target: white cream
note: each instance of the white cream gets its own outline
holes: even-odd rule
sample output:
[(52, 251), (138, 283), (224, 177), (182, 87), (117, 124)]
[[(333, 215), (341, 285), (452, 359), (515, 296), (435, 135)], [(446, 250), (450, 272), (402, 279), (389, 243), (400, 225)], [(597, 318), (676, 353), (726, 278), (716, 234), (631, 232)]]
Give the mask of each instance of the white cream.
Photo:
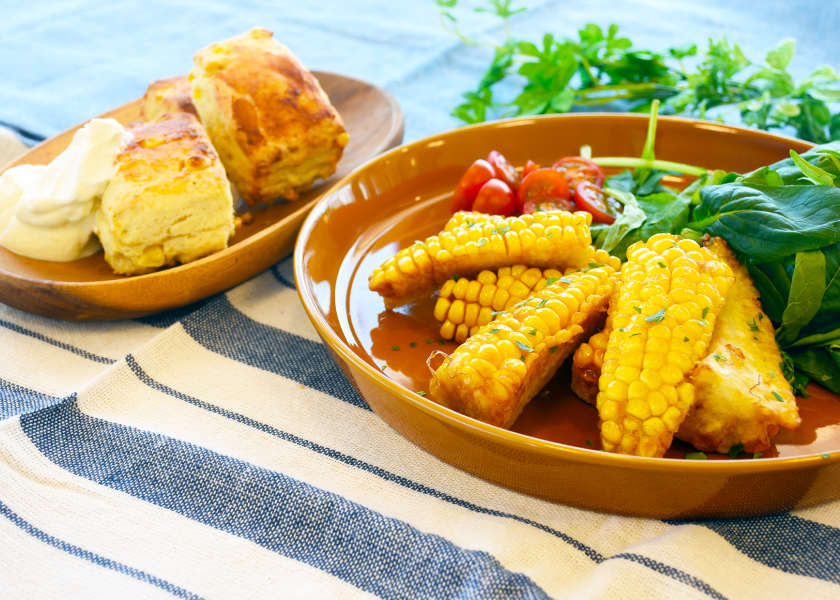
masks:
[(0, 177), (0, 244), (15, 253), (35, 259), (54, 261), (71, 261), (93, 254), (101, 248), (93, 232), (101, 197), (117, 169), (116, 158), (125, 148), (131, 137), (115, 119), (93, 119), (75, 134), (69, 147), (47, 166), (22, 165), (9, 170)]

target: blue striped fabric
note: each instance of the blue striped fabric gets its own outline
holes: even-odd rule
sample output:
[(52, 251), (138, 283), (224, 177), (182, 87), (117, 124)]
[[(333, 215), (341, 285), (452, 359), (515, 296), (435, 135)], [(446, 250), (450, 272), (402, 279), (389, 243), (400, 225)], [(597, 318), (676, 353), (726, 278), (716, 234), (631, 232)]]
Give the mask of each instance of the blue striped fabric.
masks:
[[(840, 503), (754, 519), (661, 521), (610, 516), (555, 505), (493, 486), (440, 462), (396, 434), (374, 414), (336, 366), (300, 307), (290, 258), (235, 289), (169, 313), (111, 324), (53, 322), (0, 306), (0, 598), (453, 598), (657, 599), (840, 598)], [(301, 3), (248, 0), (236, 4), (150, 0), (108, 3), (43, 1), (38, 6), (6, 4), (1, 22), (0, 121), (31, 142), (141, 95), (148, 81), (187, 71), (192, 50), (258, 24), (271, 28), (312, 68), (344, 73), (388, 87), (404, 107), (408, 141), (455, 126), (449, 111), (480, 76), (491, 50), (465, 47), (443, 30), (428, 0)], [(835, 60), (838, 12), (827, 3), (794, 12), (784, 0), (689, 0), (678, 5), (657, 0), (595, 1), (572, 8), (559, 0), (536, 0), (511, 23), (516, 34), (535, 39), (543, 30), (568, 34), (588, 21), (617, 21), (638, 44), (662, 49), (728, 31), (752, 57), (789, 33), (800, 40), (792, 71), (800, 77), (811, 64)], [(496, 40), (503, 31), (491, 21), (461, 22), (468, 33)]]

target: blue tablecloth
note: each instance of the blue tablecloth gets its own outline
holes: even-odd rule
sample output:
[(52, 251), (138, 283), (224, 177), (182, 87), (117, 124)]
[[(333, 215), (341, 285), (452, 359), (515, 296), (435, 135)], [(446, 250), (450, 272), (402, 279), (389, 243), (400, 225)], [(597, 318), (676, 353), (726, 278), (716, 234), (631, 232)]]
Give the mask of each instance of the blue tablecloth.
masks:
[[(294, 290), (290, 259), (197, 307), (149, 318), (111, 323), (77, 324), (42, 319), (0, 306), (0, 597), (374, 598), (840, 598), (840, 503), (763, 518), (681, 523), (615, 517), (554, 505), (497, 488), (445, 465), (401, 438), (376, 417), (338, 371), (307, 319)], [(0, 3), (0, 120), (30, 140), (55, 133), (142, 94), (149, 81), (189, 71), (194, 50), (257, 25), (272, 29), (310, 68), (350, 75), (388, 88), (405, 110), (407, 142), (457, 125), (448, 112), (478, 79), (488, 59), (487, 49), (466, 47), (442, 29), (431, 1), (216, 2), (9, 2)], [(545, 30), (567, 35), (588, 21), (617, 22), (639, 46), (661, 49), (725, 32), (755, 58), (788, 34), (799, 40), (792, 71), (798, 76), (840, 55), (840, 9), (834, 2), (592, 1), (579, 5), (554, 0), (529, 3), (531, 10), (512, 19), (516, 34), (536, 40)], [(476, 19), (464, 26), (471, 35), (497, 37), (500, 27), (491, 20)], [(0, 136), (0, 150), (19, 153), (21, 146)]]

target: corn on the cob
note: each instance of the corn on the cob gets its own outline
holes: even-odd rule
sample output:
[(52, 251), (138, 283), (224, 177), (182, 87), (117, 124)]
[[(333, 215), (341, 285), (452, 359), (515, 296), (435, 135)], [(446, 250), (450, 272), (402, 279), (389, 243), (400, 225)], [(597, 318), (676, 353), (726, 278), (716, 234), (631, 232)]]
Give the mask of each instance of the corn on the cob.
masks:
[(486, 270), (481, 272), (474, 281), (463, 277), (457, 280), (449, 279), (441, 287), (434, 311), (435, 318), (442, 323), (440, 334), (443, 339), (449, 340), (455, 338), (458, 343), (462, 343), (480, 327), (493, 319), (493, 313), (505, 310), (524, 300), (533, 292), (541, 290), (551, 276), (557, 279), (563, 276), (562, 272), (552, 269), (542, 270), (521, 265), (499, 268), (498, 274)]
[(715, 322), (734, 279), (731, 269), (708, 250), (691, 241), (667, 234), (657, 234), (644, 243), (633, 244), (627, 251), (628, 261), (622, 266), (620, 288), (612, 312), (612, 325), (599, 383), (597, 406), (601, 423), (601, 440), (605, 451), (652, 457), (662, 457), (695, 399), (694, 387), (686, 378), (699, 360), (705, 356)]
[(392, 306), (405, 301), (435, 285), (440, 285), (455, 274), (470, 277), (482, 271), (523, 263), (532, 267), (563, 269), (570, 267), (579, 268), (585, 266), (591, 238), (588, 225), (592, 222), (589, 213), (558, 211), (506, 218), (478, 213), (456, 213), (441, 234), (432, 236), (401, 251), (372, 272), (369, 278), (369, 288), (386, 298), (386, 304)]
[(531, 296), (522, 304), (501, 315), (494, 321), (483, 326), (436, 369), (430, 384), (431, 395), (439, 403), (469, 416), (500, 427), (510, 427), (525, 405), (540, 391), (578, 344), (603, 321), (612, 292), (618, 280), (617, 271), (608, 265), (569, 274)]
[(612, 317), (608, 315), (604, 328), (599, 332), (592, 335), (588, 341), (581, 344), (575, 352), (573, 358), (571, 389), (578, 397), (590, 404), (595, 405), (598, 392), (598, 385), (610, 334), (612, 330)]

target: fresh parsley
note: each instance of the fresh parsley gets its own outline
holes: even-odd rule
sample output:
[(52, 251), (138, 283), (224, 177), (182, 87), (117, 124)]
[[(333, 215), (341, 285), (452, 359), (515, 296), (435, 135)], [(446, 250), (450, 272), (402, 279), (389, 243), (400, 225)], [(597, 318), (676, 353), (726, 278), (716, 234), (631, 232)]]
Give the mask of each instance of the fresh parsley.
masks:
[(501, 330), (497, 328), (494, 328), (490, 330), (489, 333), (495, 334), (499, 332)]
[(418, 396), (425, 397), (427, 395), (425, 391), (420, 391), (416, 392)]
[(412, 348), (417, 346), (417, 342), (411, 342), (410, 345)]
[(757, 325), (755, 318), (754, 318), (747, 320), (747, 323), (750, 327), (750, 331), (755, 332), (761, 332), (761, 330)]
[(552, 285), (558, 281), (560, 281), (561, 278), (554, 276), (550, 277), (546, 280), (546, 287)]
[(513, 342), (523, 351), (529, 353), (533, 352), (533, 349), (527, 345), (521, 342), (517, 341)]
[(480, 247), (488, 243), (488, 239), (485, 237), (481, 237), (477, 242), (477, 246)]
[(735, 459), (740, 453), (744, 451), (744, 443), (738, 443), (730, 448), (728, 453), (731, 459)]
[(780, 402), (784, 402), (784, 400), (781, 395), (776, 392), (777, 391), (772, 391), (772, 394), (777, 401)]
[(667, 308), (665, 307), (653, 314), (645, 317), (645, 321), (651, 323), (660, 323), (664, 318)]
[(716, 353), (712, 356), (716, 359), (715, 360), (719, 362), (728, 360), (724, 356), (717, 354), (719, 353)]
[(392, 350), (395, 351), (399, 351), (400, 349), (400, 347), (398, 346), (392, 346)]
[(707, 460), (707, 455), (702, 452), (693, 452), (685, 454), (685, 459), (690, 460)]
[(705, 320), (710, 309), (710, 307), (709, 306), (705, 306), (702, 312), (702, 319)]
[(550, 354), (554, 354), (557, 350), (558, 347), (557, 346), (553, 346), (549, 348), (549, 350)]

